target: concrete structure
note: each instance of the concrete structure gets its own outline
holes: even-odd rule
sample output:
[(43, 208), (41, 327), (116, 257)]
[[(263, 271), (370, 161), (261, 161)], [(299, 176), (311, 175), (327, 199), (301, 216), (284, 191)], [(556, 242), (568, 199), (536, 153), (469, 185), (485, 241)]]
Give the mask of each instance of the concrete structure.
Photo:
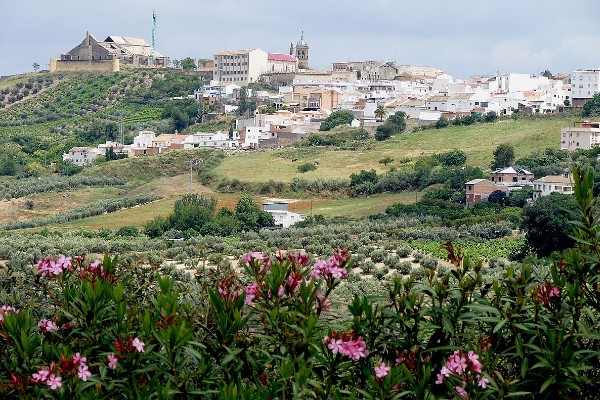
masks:
[(510, 73), (497, 76), (498, 90), (504, 92), (520, 92), (537, 89), (542, 84), (547, 84), (549, 81), (547, 77), (543, 76), (536, 77), (529, 74)]
[(490, 173), (490, 181), (495, 182), (502, 185), (522, 185), (530, 183), (533, 179), (534, 175), (533, 173), (524, 169), (517, 167), (512, 166), (510, 167), (497, 169)]
[(291, 55), (276, 53), (268, 53), (268, 63), (266, 73), (295, 73), (297, 70), (298, 60)]
[(75, 165), (80, 166), (84, 166), (91, 165), (94, 160), (105, 155), (99, 149), (92, 147), (72, 147), (68, 153), (63, 153), (63, 161), (69, 161)]
[(215, 133), (205, 133), (201, 132), (190, 135), (184, 140), (184, 149), (189, 149), (201, 147), (208, 147), (228, 149), (240, 147), (238, 131), (234, 131), (231, 138), (228, 131), (219, 131)]
[(533, 198), (535, 200), (540, 197), (546, 196), (554, 192), (566, 194), (573, 194), (573, 189), (574, 185), (571, 178), (563, 176), (549, 175), (533, 181), (533, 187), (534, 191)]
[(487, 201), (488, 198), (491, 193), (497, 190), (502, 191), (506, 193), (509, 189), (507, 185), (497, 184), (489, 180), (483, 179), (476, 179), (466, 182), (465, 186), (466, 196), (466, 204), (468, 205), (483, 201)]
[(582, 106), (599, 91), (598, 85), (600, 84), (600, 69), (579, 69), (572, 72), (571, 76), (572, 94), (572, 105), (575, 107), (580, 107)]
[(275, 225), (283, 228), (287, 228), (301, 221), (305, 220), (306, 216), (304, 215), (288, 211), (288, 203), (282, 202), (276, 203), (267, 203), (263, 204), (263, 210), (267, 212), (272, 215), (275, 221)]
[(256, 82), (262, 73), (267, 72), (268, 64), (268, 53), (260, 49), (253, 49), (251, 50), (220, 51), (214, 54), (213, 80), (225, 83), (234, 83), (241, 86), (246, 86), (250, 83)]
[(561, 150), (570, 151), (581, 149), (590, 149), (600, 144), (600, 122), (580, 122), (577, 126), (565, 128), (561, 128)]
[(285, 103), (297, 103), (298, 110), (309, 109), (321, 109), (331, 111), (337, 108), (340, 101), (340, 94), (338, 91), (331, 89), (308, 88), (300, 87), (294, 87), (293, 92), (284, 94), (282, 101)]
[(156, 133), (155, 133), (151, 131), (140, 131), (138, 135), (134, 137), (133, 143), (133, 147), (152, 147), (152, 143), (156, 137)]
[(431, 111), (454, 112), (469, 112), (473, 110), (475, 106), (473, 98), (473, 93), (457, 93), (446, 96), (442, 96), (438, 95), (429, 97), (426, 101), (426, 108)]
[(352, 72), (356, 79), (371, 81), (388, 80), (394, 80), (398, 74), (398, 70), (394, 63), (390, 61), (378, 61), (370, 60), (368, 61), (360, 61), (338, 62), (333, 63), (332, 67), (332, 71), (337, 72)]

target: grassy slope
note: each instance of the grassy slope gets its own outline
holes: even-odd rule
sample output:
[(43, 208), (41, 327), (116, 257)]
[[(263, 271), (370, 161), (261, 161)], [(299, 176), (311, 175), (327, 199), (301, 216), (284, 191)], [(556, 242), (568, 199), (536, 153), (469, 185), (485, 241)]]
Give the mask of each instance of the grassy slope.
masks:
[[(275, 151), (265, 151), (237, 154), (226, 159), (215, 171), (219, 177), (237, 178), (242, 181), (261, 182), (270, 180), (289, 182), (295, 177), (310, 179), (325, 178), (347, 178), (350, 174), (371, 169), (383, 172), (389, 169), (378, 162), (381, 158), (390, 157), (396, 161), (389, 166), (398, 165), (399, 160), (406, 157), (414, 159), (420, 156), (443, 152), (454, 148), (461, 149), (467, 153), (468, 157), (467, 163), (487, 169), (492, 158), (494, 149), (501, 143), (508, 143), (514, 145), (517, 158), (528, 155), (533, 151), (548, 148), (556, 149), (559, 145), (560, 128), (569, 124), (570, 120), (558, 118), (542, 118), (531, 120), (503, 120), (493, 124), (478, 124), (470, 126), (454, 126), (440, 130), (436, 129), (400, 134), (387, 141), (376, 143), (369, 150), (356, 150), (322, 151), (304, 156), (293, 162), (288, 158), (280, 156), (281, 152)], [(319, 162), (318, 170), (300, 174), (296, 169), (302, 162)]]

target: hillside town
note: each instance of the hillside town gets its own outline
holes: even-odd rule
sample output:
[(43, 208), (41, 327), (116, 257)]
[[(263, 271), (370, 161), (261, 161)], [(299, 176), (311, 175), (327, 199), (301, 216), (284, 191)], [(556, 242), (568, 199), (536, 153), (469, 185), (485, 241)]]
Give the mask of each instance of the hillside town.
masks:
[[(308, 43), (303, 31), (298, 41), (290, 43), (289, 53), (270, 52), (259, 48), (240, 50), (220, 50), (210, 58), (199, 58), (192, 68), (181, 69), (182, 73), (199, 76), (199, 88), (188, 95), (204, 107), (219, 111), (212, 114), (234, 114), (242, 97), (255, 99), (258, 107), (245, 117), (238, 117), (233, 128), (228, 131), (208, 132), (195, 132), (191, 134), (157, 134), (151, 131), (140, 131), (131, 145), (109, 141), (94, 147), (75, 147), (63, 155), (63, 159), (79, 166), (89, 165), (99, 157), (104, 157), (109, 148), (120, 156), (133, 157), (160, 153), (171, 150), (207, 147), (234, 150), (247, 150), (279, 148), (300, 142), (319, 130), (321, 122), (335, 111), (346, 110), (354, 116), (351, 126), (373, 128), (383, 123), (383, 117), (400, 112), (420, 126), (435, 125), (440, 119), (450, 121), (468, 116), (492, 114), (499, 117), (509, 117), (517, 113), (544, 115), (579, 109), (599, 91), (600, 69), (581, 69), (554, 75), (547, 71), (537, 74), (498, 71), (494, 74), (472, 76), (466, 79), (455, 78), (438, 68), (427, 66), (399, 65), (389, 60), (372, 60), (333, 62), (329, 70), (311, 69)], [(82, 43), (51, 62), (54, 70), (95, 69), (107, 64), (111, 69), (148, 67), (167, 68), (171, 63), (170, 58), (154, 50), (143, 39), (109, 35), (104, 41), (97, 41), (88, 31)], [(466, 204), (487, 200), (492, 193), (499, 191), (506, 194), (524, 188), (535, 189), (536, 197), (547, 195), (553, 192), (572, 193), (572, 181), (564, 176), (547, 176), (533, 181), (533, 174), (516, 166), (508, 166), (491, 172), (490, 178), (465, 182)], [(590, 149), (600, 143), (600, 124), (585, 121), (562, 129), (560, 133), (560, 150)]]

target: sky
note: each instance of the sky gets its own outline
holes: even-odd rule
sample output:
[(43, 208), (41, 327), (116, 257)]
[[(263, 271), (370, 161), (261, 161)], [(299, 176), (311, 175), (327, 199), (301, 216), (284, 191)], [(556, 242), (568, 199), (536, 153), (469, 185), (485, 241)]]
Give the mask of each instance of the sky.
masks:
[(0, 76), (31, 72), (33, 63), (39, 63), (42, 69), (47, 69), (51, 58), (55, 58), (80, 44), (88, 30), (99, 41), (110, 35), (140, 37), (151, 43), (153, 9), (157, 14), (156, 50), (174, 59), (193, 58), (211, 58), (216, 51), (259, 48), (269, 52), (288, 53), (291, 42), (298, 42), (302, 31), (310, 49), (310, 67), (314, 69), (331, 69), (331, 62), (371, 60), (393, 61), (399, 64), (433, 66), (461, 80), (477, 74), (517, 72), (537, 74), (545, 70), (568, 73), (576, 69), (600, 69), (600, 0), (423, 0), (417, 1), (393, 0), (102, 0), (0, 0)]

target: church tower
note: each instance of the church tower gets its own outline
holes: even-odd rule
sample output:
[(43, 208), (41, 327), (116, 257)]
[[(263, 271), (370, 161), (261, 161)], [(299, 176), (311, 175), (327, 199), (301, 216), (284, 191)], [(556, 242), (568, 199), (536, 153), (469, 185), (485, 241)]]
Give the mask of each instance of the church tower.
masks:
[(295, 56), (298, 61), (298, 68), (303, 68), (305, 69), (309, 67), (309, 48), (308, 44), (304, 40), (303, 30), (299, 41), (297, 42), (295, 50)]

